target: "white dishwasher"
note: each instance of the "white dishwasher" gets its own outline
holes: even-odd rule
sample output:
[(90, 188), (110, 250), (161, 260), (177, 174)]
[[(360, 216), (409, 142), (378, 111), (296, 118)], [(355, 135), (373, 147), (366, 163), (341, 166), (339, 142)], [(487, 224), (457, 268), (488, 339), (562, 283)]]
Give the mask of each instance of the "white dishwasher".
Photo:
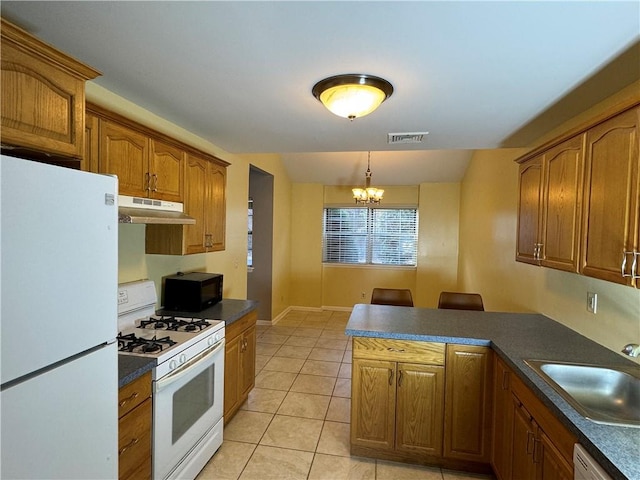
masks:
[(574, 480), (612, 480), (611, 478), (597, 462), (592, 458), (580, 444), (576, 443), (574, 446), (573, 461), (574, 459)]

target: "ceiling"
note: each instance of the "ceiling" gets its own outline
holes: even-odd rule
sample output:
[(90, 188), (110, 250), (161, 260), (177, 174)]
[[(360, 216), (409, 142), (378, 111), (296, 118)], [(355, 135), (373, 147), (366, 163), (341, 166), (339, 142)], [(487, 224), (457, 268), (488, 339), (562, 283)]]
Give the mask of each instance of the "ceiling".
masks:
[[(640, 2), (569, 2), (397, 1), (290, 1), (36, 2), (2, 0), (0, 4), (2, 15), (44, 40), (104, 73), (94, 82), (232, 153), (279, 153), (293, 181), (343, 185), (362, 184), (369, 150), (374, 184), (397, 185), (461, 180), (473, 149), (525, 146), (562, 122), (640, 78)], [(394, 85), (394, 94), (374, 113), (352, 122), (329, 113), (311, 94), (311, 87), (322, 78), (342, 73), (364, 73), (383, 77)], [(388, 133), (429, 132), (422, 144), (388, 145)]]

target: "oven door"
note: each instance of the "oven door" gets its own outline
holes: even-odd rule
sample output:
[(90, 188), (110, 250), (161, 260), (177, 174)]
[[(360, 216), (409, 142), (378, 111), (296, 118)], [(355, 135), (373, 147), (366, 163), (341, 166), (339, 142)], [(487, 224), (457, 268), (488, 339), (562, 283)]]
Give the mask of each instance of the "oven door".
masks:
[(223, 416), (224, 347), (226, 341), (222, 339), (175, 371), (154, 382), (153, 461), (153, 479), (165, 479), (202, 438)]

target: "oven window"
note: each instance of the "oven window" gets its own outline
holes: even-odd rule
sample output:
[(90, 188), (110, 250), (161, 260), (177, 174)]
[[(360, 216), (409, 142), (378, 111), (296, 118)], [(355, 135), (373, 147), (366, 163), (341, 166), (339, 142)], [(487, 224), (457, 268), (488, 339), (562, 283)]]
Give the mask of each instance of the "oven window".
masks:
[(214, 405), (214, 394), (215, 368), (213, 365), (195, 377), (188, 383), (173, 394), (173, 413), (172, 436), (172, 443), (175, 444), (180, 438), (185, 433)]

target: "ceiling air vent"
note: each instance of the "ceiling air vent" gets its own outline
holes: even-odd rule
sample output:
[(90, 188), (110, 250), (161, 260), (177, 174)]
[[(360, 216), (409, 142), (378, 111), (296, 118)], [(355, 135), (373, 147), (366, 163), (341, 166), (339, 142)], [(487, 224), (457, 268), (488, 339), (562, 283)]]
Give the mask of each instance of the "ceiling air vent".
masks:
[(388, 133), (388, 144), (413, 144), (422, 143), (428, 132), (412, 132), (408, 133)]

